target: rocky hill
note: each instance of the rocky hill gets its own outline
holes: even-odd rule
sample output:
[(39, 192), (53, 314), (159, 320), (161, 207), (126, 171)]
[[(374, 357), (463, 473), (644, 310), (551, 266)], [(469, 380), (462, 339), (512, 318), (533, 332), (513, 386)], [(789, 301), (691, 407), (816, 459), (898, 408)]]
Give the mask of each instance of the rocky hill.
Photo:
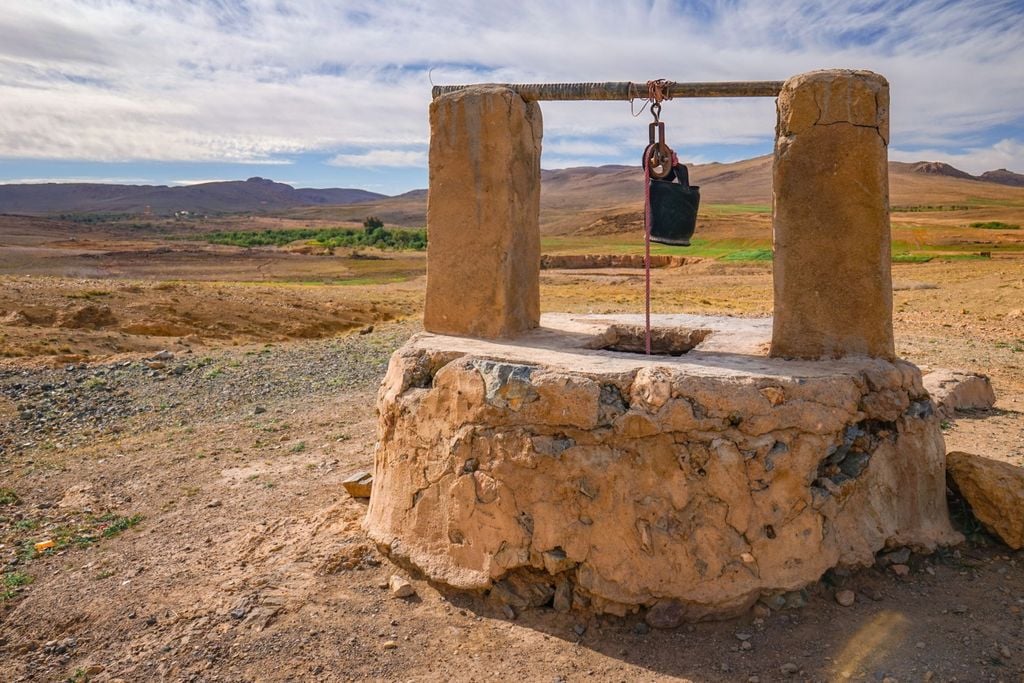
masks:
[(0, 213), (36, 215), (70, 213), (139, 213), (150, 212), (156, 215), (168, 215), (181, 211), (193, 213), (224, 213), (254, 211), (273, 211), (301, 206), (318, 205), (340, 205), (384, 199), (386, 195), (358, 189), (338, 188), (319, 189), (294, 187), (255, 176), (245, 181), (211, 182), (185, 186), (118, 185), (86, 183), (0, 184)]

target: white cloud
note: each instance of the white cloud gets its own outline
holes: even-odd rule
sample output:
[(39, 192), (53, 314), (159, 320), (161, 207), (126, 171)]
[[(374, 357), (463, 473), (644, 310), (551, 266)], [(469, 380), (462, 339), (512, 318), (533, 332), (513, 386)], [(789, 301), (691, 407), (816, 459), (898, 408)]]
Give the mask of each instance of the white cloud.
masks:
[(177, 186), (187, 186), (210, 183), (221, 182), (225, 182), (235, 179), (219, 178), (214, 179), (182, 179), (170, 181), (170, 185)]
[[(708, 2), (711, 19), (690, 15), (668, 0), (585, 3), (559, 2), (483, 3), (472, 0), (407, 0), (394, 2), (293, 0), (285, 5), (275, 0), (165, 3), (115, 1), (53, 0), (45, 3), (8, 3), (0, 17), (0, 157), (33, 159), (205, 161), (270, 163), (295, 154), (371, 148), (380, 166), (424, 163), (425, 156), (409, 149), (427, 144), (428, 66), (434, 82), (620, 80), (666, 77), (684, 81), (778, 79), (812, 69), (839, 66), (873, 69), (887, 76), (892, 84), (893, 146), (932, 146), (938, 151), (991, 144), (989, 128), (1023, 126), (1024, 12), (1014, 0), (899, 4), (832, 1), (812, 4), (800, 0)], [(664, 106), (672, 143), (678, 145), (759, 143), (771, 138), (775, 117), (771, 99), (671, 101)], [(645, 140), (647, 117), (631, 118), (628, 103), (545, 103), (545, 145), (568, 158), (580, 138), (620, 139), (627, 147)], [(374, 160), (362, 153), (341, 153), (331, 162), (362, 166)], [(1006, 165), (1024, 171), (1024, 157), (1017, 148)]]
[(425, 151), (384, 149), (354, 154), (338, 154), (327, 161), (328, 165), (347, 167), (395, 167), (424, 166), (427, 162), (427, 155)]
[(85, 183), (108, 184), (147, 184), (153, 182), (147, 178), (117, 177), (49, 177), (47, 178), (26, 178), (0, 179), (0, 185), (13, 184), (36, 184), (59, 183)]

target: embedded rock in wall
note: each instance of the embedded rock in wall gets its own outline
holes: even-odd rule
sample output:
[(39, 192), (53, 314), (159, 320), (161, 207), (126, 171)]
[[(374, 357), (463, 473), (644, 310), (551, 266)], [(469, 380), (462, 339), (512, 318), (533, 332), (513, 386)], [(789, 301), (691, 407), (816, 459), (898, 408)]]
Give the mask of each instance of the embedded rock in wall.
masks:
[[(882, 547), (909, 545), (924, 551), (959, 539), (947, 521), (943, 438), (917, 368), (907, 362), (860, 359), (828, 363), (794, 362), (696, 349), (679, 358), (656, 358), (584, 349), (587, 336), (575, 330), (560, 337), (549, 327), (511, 345), (421, 334), (394, 355), (379, 395), (380, 420), (374, 491), (365, 523), (371, 536), (394, 560), (416, 566), (431, 579), (459, 589), (487, 591), (518, 608), (541, 605), (620, 614), (655, 605), (689, 620), (744, 610), (763, 593), (801, 588), (835, 565), (869, 565)], [(716, 319), (702, 319), (698, 327), (724, 339)]]

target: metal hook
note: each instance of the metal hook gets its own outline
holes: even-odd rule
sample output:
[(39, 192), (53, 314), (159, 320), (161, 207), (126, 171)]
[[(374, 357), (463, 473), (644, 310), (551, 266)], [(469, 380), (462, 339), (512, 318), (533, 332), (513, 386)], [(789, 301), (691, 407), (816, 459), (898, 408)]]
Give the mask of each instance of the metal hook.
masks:
[(659, 123), (660, 119), (661, 106), (659, 102), (655, 102), (650, 105), (650, 110), (653, 115), (655, 123)]

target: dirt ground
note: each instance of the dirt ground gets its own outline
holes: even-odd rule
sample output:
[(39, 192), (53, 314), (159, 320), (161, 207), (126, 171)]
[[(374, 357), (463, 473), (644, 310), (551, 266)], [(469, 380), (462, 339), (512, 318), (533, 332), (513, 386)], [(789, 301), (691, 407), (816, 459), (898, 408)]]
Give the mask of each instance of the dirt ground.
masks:
[[(416, 596), (396, 600), (383, 585), (398, 570), (372, 547), (359, 526), (366, 504), (345, 494), (341, 481), (371, 467), (375, 435), (374, 393), (391, 351), (417, 330), (423, 277), (392, 262), (354, 286), (324, 282), (323, 269), (351, 264), (305, 260), (319, 257), (208, 252), (211, 271), (222, 257), (238, 264), (231, 278), (175, 277), (189, 257), (171, 247), (114, 273), (66, 272), (86, 257), (65, 251), (21, 259), (2, 249), (0, 371), (0, 610), (0, 680), (63, 681), (503, 680), (880, 681), (1024, 681), (1024, 554), (993, 542), (955, 500), (953, 509), (969, 541), (929, 556), (911, 556), (908, 576), (897, 576), (881, 561), (873, 567), (831, 573), (778, 609), (669, 631), (649, 631), (638, 618), (586, 618), (542, 609), (510, 619), (483, 596), (448, 595), (412, 576)], [(999, 255), (991, 259), (894, 265), (897, 339), (900, 353), (921, 366), (966, 368), (990, 373), (999, 399), (995, 410), (962, 416), (945, 429), (948, 444), (1024, 465), (1024, 259)], [(654, 310), (763, 315), (771, 310), (770, 264), (707, 262), (654, 272)], [(637, 271), (544, 271), (542, 297), (544, 310), (603, 311), (641, 310), (642, 282)], [(132, 261), (112, 254), (137, 251), (136, 241), (113, 246), (107, 235), (98, 246), (97, 264)], [(249, 276), (265, 257), (289, 264), (278, 279)], [(856, 603), (842, 608), (833, 598), (841, 587), (856, 591)], [(175, 330), (141, 327), (146, 320), (183, 327)], [(34, 544), (48, 539), (56, 547), (37, 553)], [(173, 353), (147, 362), (161, 348)]]

